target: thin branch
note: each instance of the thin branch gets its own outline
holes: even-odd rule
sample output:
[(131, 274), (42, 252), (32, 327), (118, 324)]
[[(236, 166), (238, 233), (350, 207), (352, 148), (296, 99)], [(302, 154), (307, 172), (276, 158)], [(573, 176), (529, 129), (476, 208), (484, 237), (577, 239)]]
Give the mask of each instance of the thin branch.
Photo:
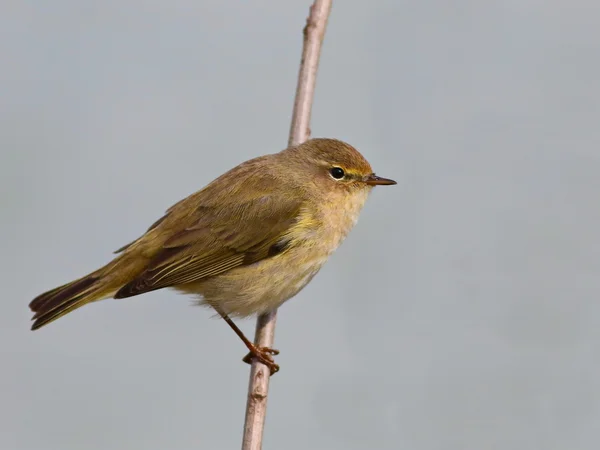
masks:
[[(311, 6), (304, 31), (303, 50), (300, 66), (288, 145), (290, 146), (299, 144), (310, 138), (310, 119), (320, 55), (328, 19), (332, 4), (332, 0), (316, 0)], [(268, 368), (260, 362), (254, 360), (251, 367), (247, 401), (242, 450), (260, 450), (262, 446), (262, 440), (265, 420), (270, 373)], [(276, 311), (258, 317), (254, 343), (261, 347), (273, 347), (276, 319)]]

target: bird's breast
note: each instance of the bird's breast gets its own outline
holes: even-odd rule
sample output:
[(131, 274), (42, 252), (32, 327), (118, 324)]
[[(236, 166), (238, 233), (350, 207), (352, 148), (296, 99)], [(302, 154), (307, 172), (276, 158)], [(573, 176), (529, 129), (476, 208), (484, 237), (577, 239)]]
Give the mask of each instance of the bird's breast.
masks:
[(308, 242), (313, 242), (315, 246), (327, 256), (337, 249), (337, 248), (356, 224), (362, 209), (369, 195), (369, 190), (363, 190), (350, 195), (330, 194), (316, 207), (302, 209), (297, 225), (290, 234), (293, 240)]

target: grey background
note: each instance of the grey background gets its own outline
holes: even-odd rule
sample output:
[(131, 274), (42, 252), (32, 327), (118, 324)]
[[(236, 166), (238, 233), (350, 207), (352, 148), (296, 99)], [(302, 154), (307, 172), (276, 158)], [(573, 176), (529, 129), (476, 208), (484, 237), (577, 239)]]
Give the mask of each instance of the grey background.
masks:
[[(282, 371), (273, 379), (264, 449), (597, 449), (600, 436), (600, 212), (600, 26), (598, 1), (408, 2), (336, 1), (326, 39), (313, 114), (313, 135), (343, 138), (358, 147), (381, 175), (398, 179), (399, 186), (375, 190), (355, 230), (311, 285), (281, 309), (276, 339)], [(227, 326), (183, 297), (164, 290), (125, 301), (107, 301), (84, 308), (38, 332), (30, 332), (28, 301), (39, 293), (95, 269), (109, 260), (111, 251), (135, 238), (169, 206), (242, 160), (285, 147), (301, 46), (301, 31), (310, 1), (28, 2), (5, 0), (0, 7), (0, 156), (2, 312), (0, 316), (0, 449), (227, 449), (240, 447), (248, 369), (240, 361), (245, 349)], [(242, 328), (251, 333), (254, 321), (245, 321)]]

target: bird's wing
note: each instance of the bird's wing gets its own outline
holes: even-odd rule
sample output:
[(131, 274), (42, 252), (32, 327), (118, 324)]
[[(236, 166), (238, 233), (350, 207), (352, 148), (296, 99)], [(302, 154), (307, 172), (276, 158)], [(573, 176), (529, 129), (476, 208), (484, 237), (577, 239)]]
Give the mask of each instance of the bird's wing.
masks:
[[(220, 274), (239, 266), (247, 265), (272, 256), (284, 250), (289, 243), (289, 231), (300, 215), (302, 202), (296, 198), (284, 196), (270, 188), (266, 188), (242, 203), (233, 205), (231, 200), (224, 200), (225, 205), (215, 206), (215, 201), (202, 202), (193, 209), (193, 217), (187, 217), (185, 222), (190, 224), (182, 230), (173, 233), (150, 260), (148, 265), (142, 273), (119, 290), (114, 298), (123, 298), (162, 288), (184, 284)], [(199, 200), (190, 196), (189, 201)]]

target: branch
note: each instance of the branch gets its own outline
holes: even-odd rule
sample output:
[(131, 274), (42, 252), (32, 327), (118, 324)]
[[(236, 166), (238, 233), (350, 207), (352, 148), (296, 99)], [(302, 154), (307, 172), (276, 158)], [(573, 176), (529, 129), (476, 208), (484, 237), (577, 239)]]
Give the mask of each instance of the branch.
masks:
[[(333, 0), (315, 0), (311, 7), (303, 33), (304, 37), (303, 46), (288, 145), (297, 145), (307, 140), (310, 135), (310, 127), (311, 109), (314, 96), (317, 72), (322, 44), (331, 7)], [(265, 420), (270, 373), (267, 367), (254, 359), (251, 367), (243, 438), (242, 450), (260, 450), (262, 446), (262, 440)], [(256, 327), (255, 344), (261, 347), (273, 347), (276, 319), (276, 311), (267, 314), (259, 316)]]

